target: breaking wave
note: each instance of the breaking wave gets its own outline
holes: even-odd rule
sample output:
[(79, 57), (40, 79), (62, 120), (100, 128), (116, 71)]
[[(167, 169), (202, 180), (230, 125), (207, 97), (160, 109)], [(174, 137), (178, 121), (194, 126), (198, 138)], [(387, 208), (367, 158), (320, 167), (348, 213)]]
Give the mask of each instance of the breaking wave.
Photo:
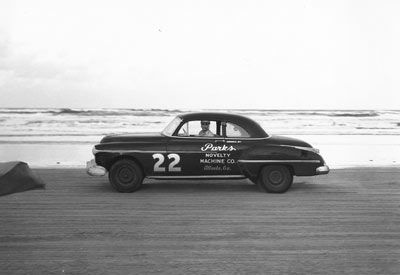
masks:
[[(366, 111), (352, 110), (347, 111), (339, 110), (326, 111), (324, 110), (318, 111), (312, 110), (314, 111), (294, 110), (249, 110), (241, 109), (235, 110), (233, 109), (229, 111), (245, 115), (253, 115), (264, 116), (277, 115), (300, 116), (315, 116), (338, 117), (377, 117), (384, 113), (387, 113), (387, 111), (380, 111), (364, 110)], [(395, 110), (391, 112), (396, 112)]]
[(64, 108), (54, 113), (54, 115), (73, 115), (96, 116), (122, 116), (126, 115), (137, 116), (169, 116), (174, 113), (180, 113), (180, 110), (156, 109), (104, 109), (96, 110), (74, 109)]

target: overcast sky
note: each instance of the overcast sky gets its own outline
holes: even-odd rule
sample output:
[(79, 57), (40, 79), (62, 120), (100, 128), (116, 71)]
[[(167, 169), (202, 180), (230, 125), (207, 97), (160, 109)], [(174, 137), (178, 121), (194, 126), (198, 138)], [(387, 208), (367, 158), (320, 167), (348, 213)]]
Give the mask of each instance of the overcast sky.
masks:
[(54, 107), (91, 108), (110, 107), (133, 108), (252, 108), (275, 109), (400, 109), (400, 1), (216, 1), (171, 1), (70, 1), (29, 1), (1, 0), (0, 5), (0, 107)]

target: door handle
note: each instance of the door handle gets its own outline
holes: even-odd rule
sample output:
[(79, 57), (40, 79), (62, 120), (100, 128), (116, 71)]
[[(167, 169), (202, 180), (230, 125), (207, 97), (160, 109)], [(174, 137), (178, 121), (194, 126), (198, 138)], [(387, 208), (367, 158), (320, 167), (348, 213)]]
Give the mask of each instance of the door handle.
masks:
[(226, 143), (236, 143), (234, 144), (238, 143), (242, 143), (241, 142), (240, 140), (227, 140)]

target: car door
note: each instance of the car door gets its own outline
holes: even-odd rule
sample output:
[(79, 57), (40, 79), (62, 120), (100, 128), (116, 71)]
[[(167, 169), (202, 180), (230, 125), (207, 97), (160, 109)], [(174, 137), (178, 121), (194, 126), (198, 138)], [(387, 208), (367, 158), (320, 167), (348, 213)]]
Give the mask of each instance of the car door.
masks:
[[(225, 156), (220, 153), (219, 149), (222, 149), (225, 144), (225, 138), (216, 134), (213, 136), (198, 136), (201, 122), (200, 120), (185, 122), (176, 135), (170, 138), (167, 144), (167, 157), (174, 160), (174, 165), (171, 166), (169, 170), (169, 175), (174, 176), (204, 177), (211, 176), (220, 176), (224, 174), (223, 166), (225, 165)], [(213, 133), (218, 133), (217, 128), (219, 125), (217, 121), (211, 121), (211, 125), (210, 128)]]
[(243, 127), (231, 122), (225, 122), (223, 125), (224, 130), (223, 131), (226, 137), (225, 142), (227, 149), (225, 156), (226, 158), (226, 164), (225, 175), (241, 175), (242, 173), (239, 167), (238, 162), (244, 152), (256, 144), (258, 140), (250, 137), (249, 133)]

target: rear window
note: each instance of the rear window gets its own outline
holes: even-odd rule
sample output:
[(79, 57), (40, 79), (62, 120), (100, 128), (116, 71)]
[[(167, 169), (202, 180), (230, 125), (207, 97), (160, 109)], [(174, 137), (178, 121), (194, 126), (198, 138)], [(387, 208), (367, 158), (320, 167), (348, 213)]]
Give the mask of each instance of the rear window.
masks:
[(250, 137), (249, 133), (242, 127), (238, 125), (233, 123), (227, 122), (226, 125), (226, 136), (229, 137)]

